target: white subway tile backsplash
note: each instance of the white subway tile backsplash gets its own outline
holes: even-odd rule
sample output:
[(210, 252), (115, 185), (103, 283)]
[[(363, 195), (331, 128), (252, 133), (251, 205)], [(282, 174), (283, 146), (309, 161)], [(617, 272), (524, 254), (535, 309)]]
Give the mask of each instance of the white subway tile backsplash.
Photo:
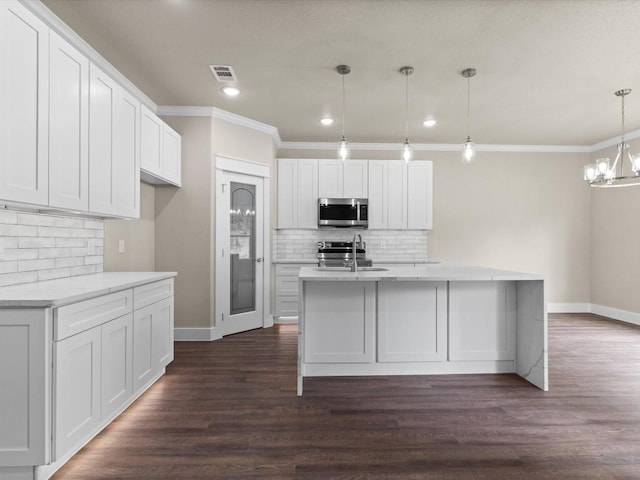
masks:
[(420, 230), (366, 230), (362, 231), (346, 230), (326, 230), (274, 230), (272, 240), (273, 258), (277, 260), (308, 260), (317, 258), (317, 242), (322, 241), (351, 241), (355, 233), (360, 233), (367, 246), (367, 256), (375, 261), (389, 259), (423, 261), (427, 260), (427, 232)]
[(32, 260), (38, 258), (38, 249), (20, 248), (5, 248), (2, 254), (2, 259), (6, 261), (7, 260)]
[(55, 267), (55, 259), (39, 259), (37, 260), (22, 260), (18, 262), (18, 271), (24, 271), (45, 270), (50, 269)]
[(1, 211), (0, 212), (0, 223), (5, 224), (16, 224), (17, 222), (17, 214), (18, 213), (9, 211), (3, 210)]
[(0, 286), (18, 284), (99, 272), (103, 271), (104, 239), (104, 221), (97, 219), (86, 219), (78, 217), (0, 210)]
[(37, 230), (38, 237), (70, 237), (70, 229), (68, 228), (57, 227), (45, 226), (39, 226)]
[(35, 248), (54, 247), (56, 244), (56, 239), (52, 237), (23, 237), (19, 239), (18, 244), (19, 248)]
[(0, 261), (0, 274), (10, 273), (14, 273), (18, 271), (18, 262), (16, 261)]
[(17, 225), (9, 224), (0, 224), (0, 236), (5, 237), (34, 237), (38, 235), (38, 231), (37, 227), (33, 226), (28, 226), (16, 224)]

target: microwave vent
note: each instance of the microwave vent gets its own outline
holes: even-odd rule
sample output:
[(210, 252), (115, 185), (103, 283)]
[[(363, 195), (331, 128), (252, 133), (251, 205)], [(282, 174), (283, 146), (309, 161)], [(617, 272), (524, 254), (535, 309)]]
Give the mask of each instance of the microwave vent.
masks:
[(221, 83), (237, 83), (237, 78), (235, 72), (231, 66), (221, 65), (208, 65), (213, 74), (216, 80)]

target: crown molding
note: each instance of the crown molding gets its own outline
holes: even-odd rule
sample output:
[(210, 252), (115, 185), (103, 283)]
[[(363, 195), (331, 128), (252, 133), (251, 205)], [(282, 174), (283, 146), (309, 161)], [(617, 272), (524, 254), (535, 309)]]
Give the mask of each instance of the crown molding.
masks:
[(38, 0), (19, 0), (22, 4), (48, 25), (53, 30), (78, 50), (92, 62), (111, 77), (127, 91), (152, 111), (157, 110), (157, 105), (148, 97), (135, 85), (123, 75), (92, 47), (43, 4)]
[(248, 128), (267, 134), (271, 136), (275, 145), (279, 146), (282, 142), (277, 128), (273, 126), (239, 115), (215, 107), (195, 106), (158, 106), (156, 113), (160, 116), (202, 116), (220, 119), (230, 123)]
[[(592, 145), (590, 148), (590, 152), (596, 152), (603, 149), (613, 146), (618, 145), (621, 141), (620, 135), (613, 137)], [(640, 129), (625, 133), (625, 141), (632, 140), (640, 137)]]
[[(476, 151), (493, 152), (519, 152), (542, 153), (588, 153), (591, 151), (589, 146), (566, 145), (508, 145), (476, 144)], [(337, 147), (337, 142), (281, 142), (278, 148), (286, 150), (335, 150)], [(349, 146), (353, 151), (392, 151), (401, 149), (402, 143), (350, 143)], [(412, 144), (414, 151), (441, 152), (459, 152), (462, 148), (462, 144)]]

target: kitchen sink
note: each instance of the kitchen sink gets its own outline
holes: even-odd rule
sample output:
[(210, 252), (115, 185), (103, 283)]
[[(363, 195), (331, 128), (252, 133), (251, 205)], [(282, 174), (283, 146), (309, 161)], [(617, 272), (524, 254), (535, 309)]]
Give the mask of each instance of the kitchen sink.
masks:
[[(351, 272), (351, 267), (318, 267), (314, 269), (317, 271), (324, 271), (347, 272)], [(358, 267), (357, 271), (370, 272), (377, 272), (388, 271), (389, 269), (381, 267)]]

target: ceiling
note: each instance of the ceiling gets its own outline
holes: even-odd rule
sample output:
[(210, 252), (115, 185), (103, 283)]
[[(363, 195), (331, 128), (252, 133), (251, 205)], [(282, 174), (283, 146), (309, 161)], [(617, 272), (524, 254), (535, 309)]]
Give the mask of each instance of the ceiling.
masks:
[[(412, 143), (459, 144), (466, 139), (467, 81), (459, 75), (464, 68), (475, 67), (479, 73), (471, 80), (471, 135), (476, 143), (510, 145), (591, 145), (620, 133), (620, 100), (612, 94), (623, 87), (635, 90), (627, 97), (627, 130), (640, 129), (640, 1), (636, 0), (260, 0), (44, 0), (42, 2), (160, 106), (212, 106), (277, 127), (284, 142), (338, 142), (342, 130), (341, 113), (342, 77), (334, 70), (338, 64), (350, 64), (352, 71), (346, 78), (346, 136), (351, 143), (403, 143), (405, 126), (405, 78), (398, 71), (401, 66), (412, 65), (416, 72), (409, 77), (409, 137)], [(233, 66), (243, 93), (234, 99), (225, 96), (208, 68), (209, 63)], [(328, 128), (318, 123), (322, 116), (335, 116), (336, 122)], [(432, 128), (422, 127), (425, 118), (436, 118), (439, 124)]]

